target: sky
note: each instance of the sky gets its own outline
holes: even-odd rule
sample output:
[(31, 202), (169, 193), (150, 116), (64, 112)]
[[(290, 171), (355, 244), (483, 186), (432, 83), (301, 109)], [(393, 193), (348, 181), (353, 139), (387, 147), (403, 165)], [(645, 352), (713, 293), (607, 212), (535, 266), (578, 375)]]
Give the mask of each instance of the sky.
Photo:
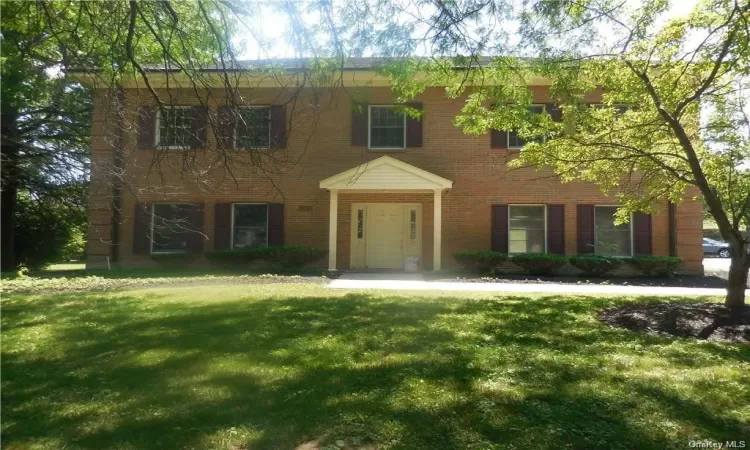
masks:
[[(256, 8), (258, 12), (245, 20), (234, 42), (241, 51), (237, 57), (242, 60), (248, 60), (274, 58), (291, 58), (296, 57), (294, 46), (287, 41), (290, 26), (287, 15), (279, 11), (280, 0), (274, 2), (273, 0), (268, 2), (260, 1), (251, 3)], [(697, 4), (698, 0), (673, 0), (669, 12), (663, 17), (664, 21), (677, 17), (687, 15)], [(320, 19), (317, 15), (302, 13), (303, 20), (314, 27)], [(293, 0), (300, 11), (313, 0)], [(409, 4), (408, 9), (414, 10), (415, 6), (408, 0), (400, 0)], [(347, 0), (332, 0), (335, 8), (341, 2)], [(629, 3), (634, 3), (638, 0), (629, 0)], [(603, 34), (609, 33), (605, 29)]]

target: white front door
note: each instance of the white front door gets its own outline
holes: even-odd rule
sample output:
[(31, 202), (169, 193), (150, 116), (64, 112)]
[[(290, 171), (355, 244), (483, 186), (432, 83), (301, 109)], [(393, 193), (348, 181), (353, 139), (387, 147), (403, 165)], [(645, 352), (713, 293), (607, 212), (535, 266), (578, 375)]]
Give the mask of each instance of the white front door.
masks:
[(369, 204), (367, 208), (367, 238), (366, 264), (368, 268), (389, 269), (399, 269), (403, 267), (404, 261), (404, 207), (399, 204)]

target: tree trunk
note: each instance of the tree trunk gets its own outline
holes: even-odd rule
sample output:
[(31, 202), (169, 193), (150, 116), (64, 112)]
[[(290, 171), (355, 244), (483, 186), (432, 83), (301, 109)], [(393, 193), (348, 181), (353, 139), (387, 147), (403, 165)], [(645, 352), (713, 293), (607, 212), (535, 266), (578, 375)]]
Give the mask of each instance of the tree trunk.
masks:
[(17, 162), (19, 150), (14, 140), (17, 123), (17, 113), (9, 107), (2, 111), (0, 126), (0, 161), (2, 165), (0, 203), (0, 271), (5, 272), (15, 271), (18, 267), (15, 255), (15, 212), (17, 200), (18, 182), (18, 171)]
[(744, 245), (740, 245), (738, 249), (732, 246), (731, 251), (732, 251), (727, 288), (727, 296), (725, 302), (726, 306), (733, 308), (742, 308), (745, 304), (745, 292), (747, 288), (748, 276), (748, 272), (750, 269), (750, 258)]
[(17, 190), (15, 186), (4, 185), (2, 189), (0, 200), (0, 271), (5, 272), (11, 272), (17, 270), (17, 265), (15, 257), (15, 211)]

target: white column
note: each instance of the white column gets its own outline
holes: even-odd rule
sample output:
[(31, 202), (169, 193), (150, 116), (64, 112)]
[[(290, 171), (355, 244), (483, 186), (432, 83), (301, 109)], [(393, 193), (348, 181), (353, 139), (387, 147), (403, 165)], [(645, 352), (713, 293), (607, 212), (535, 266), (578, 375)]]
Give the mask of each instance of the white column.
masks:
[(336, 258), (337, 248), (337, 243), (338, 199), (338, 190), (330, 190), (330, 204), (329, 227), (329, 245), (328, 249), (329, 259), (329, 271), (333, 271), (337, 270)]
[(434, 190), (434, 215), (433, 222), (434, 226), (433, 241), (433, 270), (437, 271), (441, 270), (441, 240), (442, 218), (442, 190)]

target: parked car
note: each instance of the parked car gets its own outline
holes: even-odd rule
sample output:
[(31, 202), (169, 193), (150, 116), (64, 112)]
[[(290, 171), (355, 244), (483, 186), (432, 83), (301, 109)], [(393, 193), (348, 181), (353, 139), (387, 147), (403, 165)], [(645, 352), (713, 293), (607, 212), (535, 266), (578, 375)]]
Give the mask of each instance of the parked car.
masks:
[(718, 256), (724, 258), (730, 257), (730, 247), (728, 243), (714, 240), (709, 238), (703, 238), (702, 246), (704, 255), (709, 256)]

